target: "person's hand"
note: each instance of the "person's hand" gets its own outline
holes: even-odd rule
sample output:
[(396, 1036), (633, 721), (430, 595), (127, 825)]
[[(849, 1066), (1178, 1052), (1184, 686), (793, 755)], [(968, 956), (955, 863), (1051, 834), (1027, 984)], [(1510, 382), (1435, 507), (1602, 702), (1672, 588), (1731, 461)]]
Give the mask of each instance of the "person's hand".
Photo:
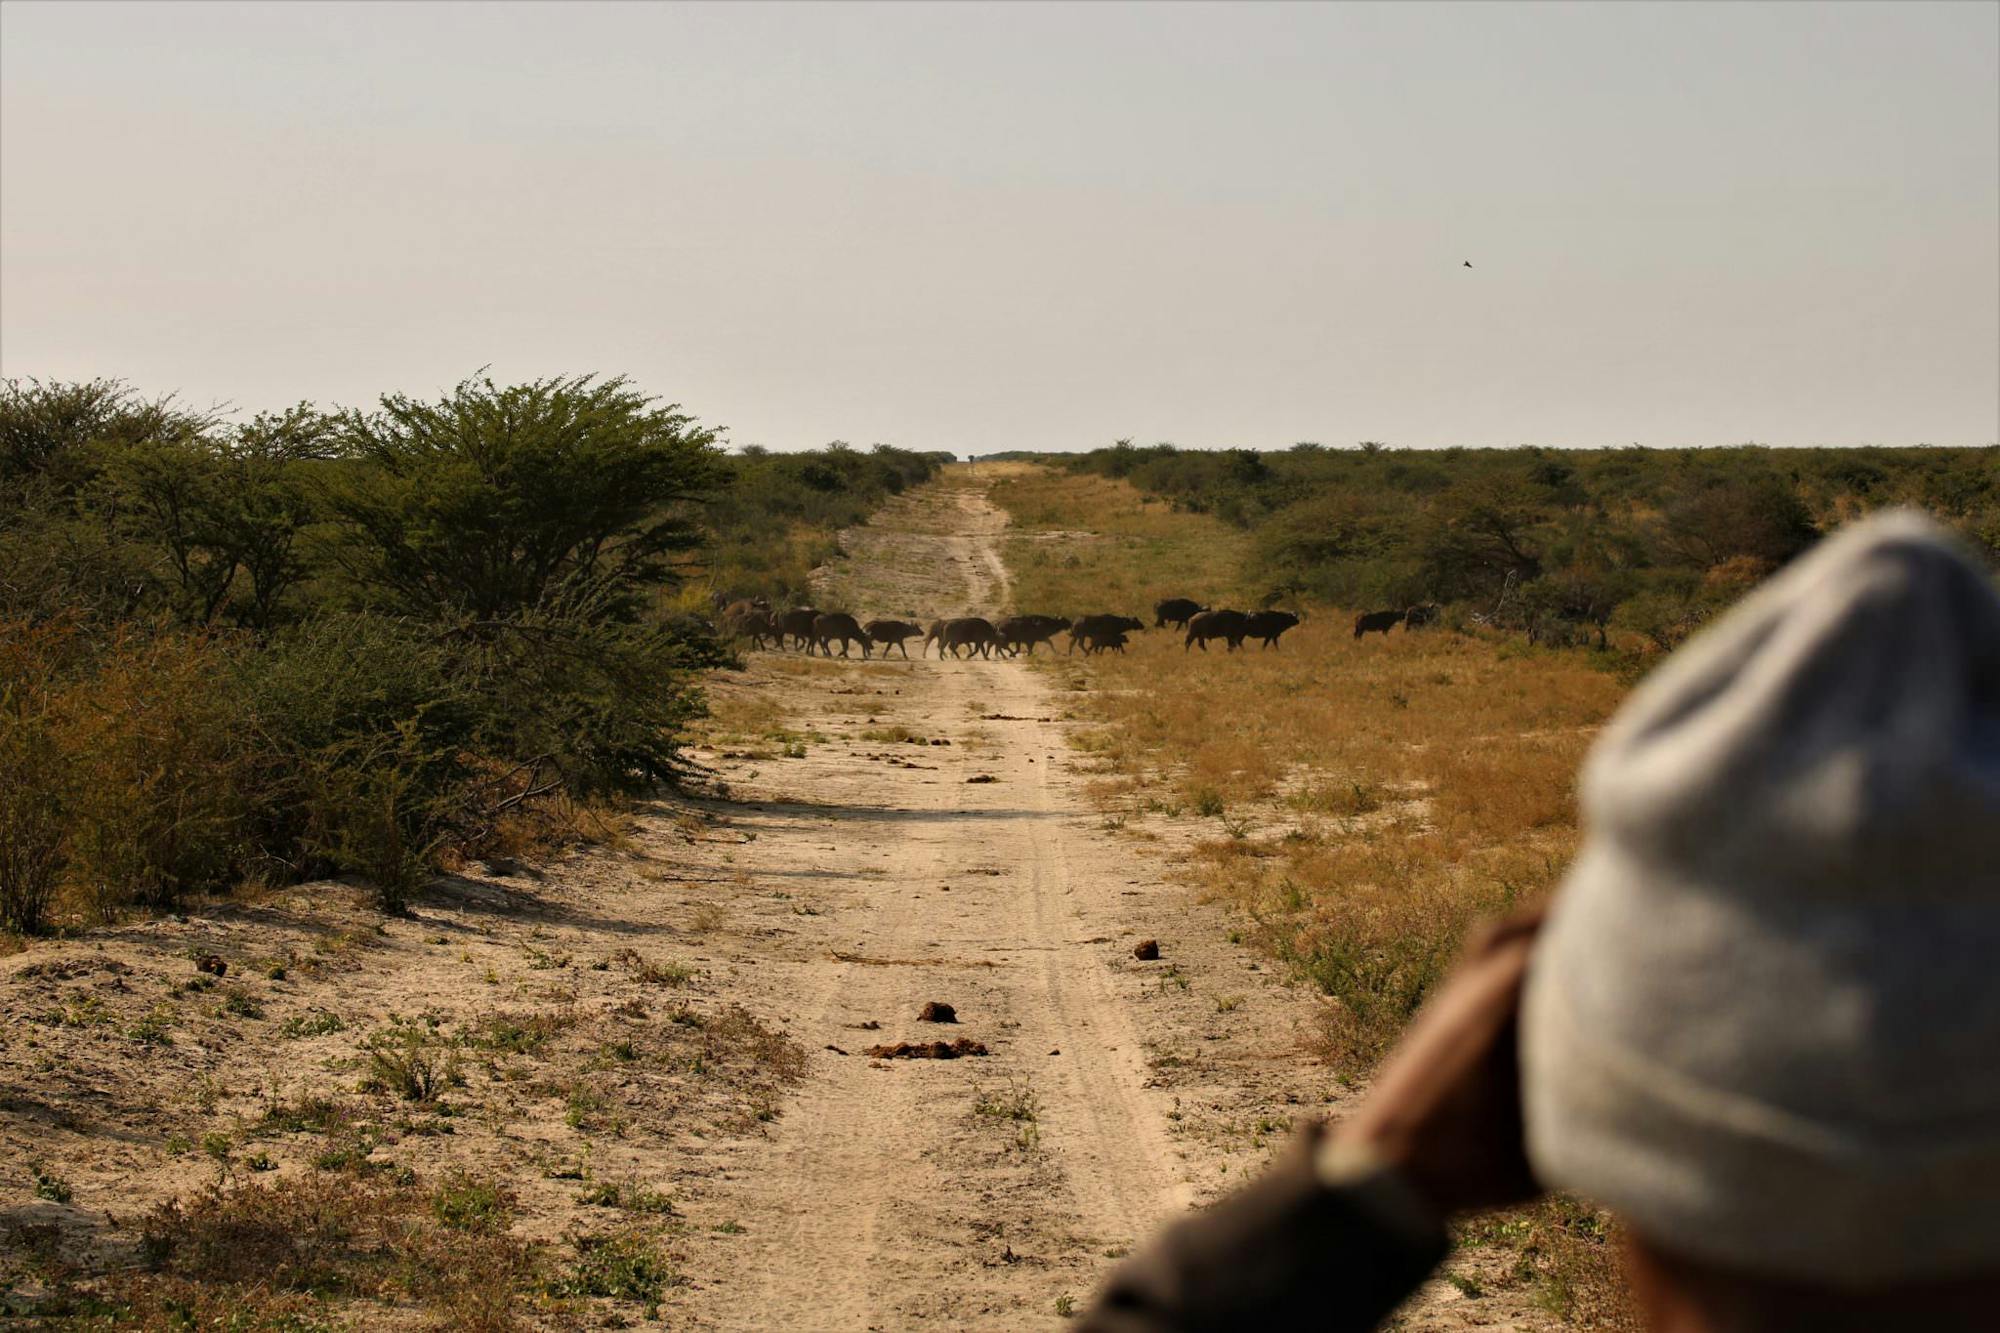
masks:
[(1539, 910), (1489, 925), (1474, 938), (1460, 964), (1419, 1014), (1382, 1068), (1361, 1107), (1334, 1129), (1338, 1139), (1361, 1145), (1387, 1163), (1442, 1218), (1454, 1212), (1521, 1201), (1539, 1194), (1525, 1155), (1516, 1034), (1521, 988), (1541, 914)]

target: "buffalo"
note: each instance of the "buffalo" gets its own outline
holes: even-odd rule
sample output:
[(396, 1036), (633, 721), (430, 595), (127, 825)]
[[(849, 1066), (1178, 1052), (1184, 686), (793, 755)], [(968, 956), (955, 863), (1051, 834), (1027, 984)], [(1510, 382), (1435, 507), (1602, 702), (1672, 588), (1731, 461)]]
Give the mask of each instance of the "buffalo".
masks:
[(1070, 622), (1065, 618), (1035, 615), (1007, 617), (995, 626), (1001, 646), (1011, 651), (1026, 650), (1031, 656), (1036, 643), (1048, 643), (1052, 650), (1054, 636), (1068, 627)]
[(979, 617), (963, 617), (945, 621), (938, 638), (941, 656), (947, 650), (957, 659), (960, 647), (969, 648), (979, 656), (989, 657), (998, 642), (997, 632), (991, 622)]
[(1250, 614), (1245, 621), (1247, 637), (1260, 639), (1264, 648), (1276, 648), (1280, 635), (1300, 623), (1300, 617), (1292, 613), (1276, 610), (1264, 610)]
[(1155, 629), (1170, 626), (1184, 630), (1191, 618), (1208, 608), (1189, 598), (1167, 598), (1157, 603), (1154, 608), (1156, 616)]
[(765, 646), (765, 639), (777, 637), (777, 630), (772, 616), (766, 610), (748, 610), (724, 619), (723, 628), (734, 637), (749, 639), (754, 648), (761, 649)]
[(1096, 637), (1086, 649), (1087, 655), (1112, 650), (1124, 653), (1128, 640), (1127, 630), (1117, 629)]
[(813, 641), (824, 656), (832, 657), (831, 645), (836, 642), (840, 643), (842, 657), (849, 656), (849, 642), (859, 642), (865, 658), (871, 655), (871, 640), (853, 616), (845, 613), (825, 613), (815, 617), (812, 635)]
[(1133, 617), (1108, 614), (1098, 614), (1079, 618), (1071, 623), (1067, 631), (1068, 651), (1072, 654), (1080, 643), (1085, 649), (1087, 654), (1101, 641), (1113, 635), (1145, 628), (1142, 621)]
[(1225, 609), (1199, 613), (1189, 620), (1184, 650), (1198, 644), (1206, 651), (1208, 641), (1213, 638), (1225, 638), (1229, 652), (1239, 648), (1248, 631), (1249, 616), (1237, 610)]
[(908, 656), (905, 642), (908, 638), (922, 636), (923, 628), (913, 623), (890, 619), (875, 619), (866, 623), (863, 628), (870, 640), (884, 648), (885, 657), (890, 646), (897, 647), (907, 661)]
[(814, 641), (814, 624), (820, 613), (818, 609), (810, 606), (793, 607), (776, 616), (773, 622), (776, 639), (781, 647), (791, 646), (793, 640), (810, 655)]
[(1403, 620), (1406, 612), (1397, 610), (1384, 610), (1359, 614), (1354, 621), (1354, 637), (1358, 640), (1371, 631), (1385, 634)]
[(1439, 623), (1441, 616), (1441, 607), (1435, 603), (1411, 605), (1405, 612), (1403, 622), (1406, 632)]

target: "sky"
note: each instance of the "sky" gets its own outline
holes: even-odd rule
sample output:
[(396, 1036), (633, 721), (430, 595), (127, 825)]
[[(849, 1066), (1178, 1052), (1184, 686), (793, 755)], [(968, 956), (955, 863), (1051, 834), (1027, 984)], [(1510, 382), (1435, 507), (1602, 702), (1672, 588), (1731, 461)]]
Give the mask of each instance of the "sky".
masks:
[(967, 453), (1090, 448), (1121, 438), (1194, 447), (1353, 445), (1992, 444), (2000, 440), (2000, 4), (1972, 3), (1200, 5), (80, 4), (0, 2), (0, 376), (66, 379), (113, 375), (201, 406), (368, 405), (388, 390), (429, 396), (485, 368), (503, 382), (574, 372), (621, 373), (745, 444), (805, 449), (834, 439)]

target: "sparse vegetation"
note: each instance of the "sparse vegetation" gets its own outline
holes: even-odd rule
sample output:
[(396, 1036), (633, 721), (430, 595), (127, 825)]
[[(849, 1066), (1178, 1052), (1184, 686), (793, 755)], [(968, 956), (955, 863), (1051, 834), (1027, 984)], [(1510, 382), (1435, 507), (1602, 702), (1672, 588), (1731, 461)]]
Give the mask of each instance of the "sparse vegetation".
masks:
[(60, 1204), (68, 1204), (73, 1196), (72, 1187), (62, 1178), (39, 1164), (30, 1167), (34, 1195), (38, 1198)]
[(395, 1024), (372, 1035), (367, 1044), (368, 1072), (363, 1084), (365, 1089), (385, 1091), (410, 1102), (432, 1102), (459, 1080), (458, 1057), (428, 1029), (420, 1025)]
[(563, 1274), (547, 1283), (546, 1292), (557, 1297), (604, 1297), (643, 1302), (656, 1302), (680, 1277), (652, 1237), (636, 1229), (602, 1234), (574, 1234), (570, 1240), (575, 1256)]

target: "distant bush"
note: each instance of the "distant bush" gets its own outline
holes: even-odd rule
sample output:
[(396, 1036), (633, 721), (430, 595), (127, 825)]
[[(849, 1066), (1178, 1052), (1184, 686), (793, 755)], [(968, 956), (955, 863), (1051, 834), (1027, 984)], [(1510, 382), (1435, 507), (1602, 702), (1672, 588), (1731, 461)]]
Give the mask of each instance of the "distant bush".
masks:
[(865, 453), (838, 441), (821, 450), (777, 454), (752, 446), (722, 460), (729, 479), (706, 513), (713, 533), (710, 583), (724, 597), (763, 595), (777, 604), (804, 601), (810, 596), (810, 570), (834, 557), (837, 530), (860, 524), (887, 499), (933, 476), (950, 455), (913, 452), (879, 444)]
[(1925, 507), (2000, 563), (2000, 471), (1991, 448), (1639, 450), (1393, 450), (1376, 444), (1340, 451), (1307, 444), (1283, 451), (1191, 451), (1122, 443), (1064, 460), (1071, 470), (1121, 478), (1180, 509), (1215, 516), (1252, 534), (1241, 583), (1267, 600), (1300, 595), (1351, 608), (1399, 607), (1433, 601), (1453, 606), (1452, 620), (1517, 632), (1538, 643), (1602, 645), (1613, 628), (1665, 648), (1835, 526), (1885, 504)]

